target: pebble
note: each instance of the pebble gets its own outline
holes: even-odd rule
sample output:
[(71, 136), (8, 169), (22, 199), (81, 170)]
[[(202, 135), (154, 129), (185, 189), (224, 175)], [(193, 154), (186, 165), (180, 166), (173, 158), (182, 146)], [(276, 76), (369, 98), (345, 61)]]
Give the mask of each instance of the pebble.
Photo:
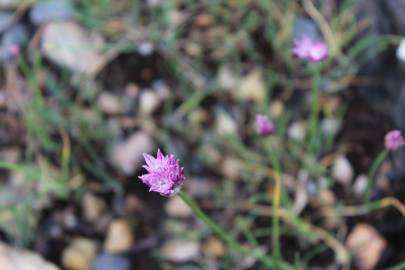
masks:
[(305, 122), (301, 121), (296, 121), (298, 122), (293, 122), (289, 127), (287, 131), (288, 136), (289, 138), (298, 142), (303, 142), (305, 138), (306, 132), (306, 126)]
[(74, 238), (68, 247), (63, 251), (62, 256), (62, 264), (66, 269), (71, 270), (91, 270), (91, 266), (94, 259), (96, 255), (97, 248), (97, 244), (92, 240), (84, 238)]
[(130, 226), (127, 221), (120, 219), (112, 221), (109, 227), (106, 240), (104, 244), (104, 248), (106, 252), (111, 253), (120, 253), (128, 251), (132, 247), (134, 243), (134, 237)]
[(223, 67), (222, 65), (218, 72), (217, 79), (220, 87), (223, 89), (232, 91), (235, 86), (236, 86), (238, 78), (237, 78), (236, 74), (232, 71), (230, 67), (224, 65)]
[(100, 108), (104, 113), (111, 114), (117, 114), (122, 113), (123, 109), (123, 105), (119, 97), (116, 95), (107, 92), (103, 92), (99, 95), (98, 100), (98, 104)]
[(217, 113), (216, 117), (215, 130), (218, 135), (222, 136), (236, 134), (237, 132), (237, 124), (235, 120), (228, 114), (222, 110)]
[(321, 35), (319, 30), (317, 26), (312, 20), (302, 16), (297, 16), (294, 25), (293, 35), (294, 39), (299, 39), (303, 37), (309, 37), (309, 38), (318, 40), (321, 39)]
[(222, 173), (226, 178), (233, 179), (237, 179), (240, 175), (241, 162), (238, 159), (230, 157), (226, 157), (221, 164), (220, 168), (222, 172)]
[(101, 36), (94, 33), (90, 33), (76, 23), (71, 21), (53, 21), (45, 26), (43, 30), (41, 44), (41, 48), (45, 56), (57, 64), (70, 69), (75, 72), (82, 73), (91, 76), (95, 75), (107, 62), (110, 56), (104, 55), (100, 53), (103, 42)]
[(0, 0), (0, 8), (14, 8), (18, 6), (21, 2), (21, 0)]
[(204, 253), (210, 256), (218, 258), (222, 257), (225, 255), (225, 251), (226, 251), (224, 243), (219, 239), (216, 237), (210, 237), (205, 243), (203, 249)]
[(263, 76), (263, 73), (261, 69), (254, 69), (248, 74), (240, 80), (237, 87), (233, 93), (239, 98), (243, 100), (249, 100), (254, 101), (260, 104), (262, 103), (265, 97), (266, 87)]
[(354, 172), (352, 167), (350, 163), (346, 157), (342, 155), (339, 155), (335, 160), (332, 169), (332, 177), (338, 182), (343, 185), (349, 185), (351, 182), (354, 175)]
[(160, 99), (158, 95), (154, 92), (151, 90), (143, 90), (140, 95), (140, 113), (144, 115), (148, 115), (155, 111), (159, 105), (160, 103)]
[(59, 270), (60, 268), (44, 260), (40, 255), (33, 252), (14, 248), (8, 246), (0, 242), (0, 269), (3, 270)]
[(175, 197), (170, 198), (166, 205), (165, 209), (168, 214), (169, 215), (173, 217), (178, 217), (182, 218), (189, 217), (192, 213), (192, 212), (188, 205), (178, 196), (173, 196)]
[(354, 184), (353, 189), (356, 194), (356, 195), (360, 196), (363, 195), (366, 190), (368, 183), (368, 178), (367, 176), (362, 174), (362, 175), (357, 176), (354, 182)]
[(155, 48), (154, 44), (151, 42), (146, 42), (146, 41), (139, 44), (138, 49), (139, 54), (141, 54), (143, 56), (148, 56), (152, 54), (154, 52)]
[(155, 151), (155, 146), (153, 141), (151, 137), (147, 134), (141, 131), (138, 131), (131, 135), (129, 138), (124, 141), (118, 141), (113, 143), (110, 156), (111, 162), (114, 165), (124, 173), (127, 175), (131, 175), (142, 165), (143, 161), (143, 153), (151, 153)]
[(284, 112), (284, 103), (280, 100), (276, 100), (272, 102), (270, 108), (270, 112), (271, 118), (276, 119), (280, 117), (281, 117)]
[(14, 12), (6, 11), (4, 11), (0, 10), (0, 33), (1, 33), (7, 29), (9, 27), (10, 27), (15, 20), (16, 19), (15, 14)]
[(364, 223), (360, 223), (354, 226), (352, 231), (349, 235), (346, 242), (347, 247), (351, 250), (358, 261), (362, 269), (367, 270), (374, 269), (374, 268), (381, 257), (383, 253), (386, 248), (387, 244), (386, 240), (382, 238), (378, 232), (371, 225)]
[(181, 263), (194, 260), (198, 258), (200, 252), (198, 243), (193, 241), (187, 240), (170, 240), (164, 244), (161, 250), (161, 255), (164, 259), (169, 260), (175, 262)]
[(404, 63), (405, 63), (405, 38), (403, 38), (400, 43), (398, 47), (396, 53), (396, 57), (397, 55), (398, 60)]
[(49, 22), (53, 20), (62, 20), (71, 18), (74, 14), (73, 6), (69, 0), (47, 0), (43, 1), (39, 1), (35, 4), (33, 6), (30, 11), (30, 19), (34, 24), (38, 25), (43, 24)]
[(83, 197), (82, 202), (82, 207), (84, 215), (85, 220), (92, 223), (97, 222), (106, 209), (106, 206), (103, 200), (102, 200), (91, 193), (87, 192)]
[(341, 127), (341, 120), (337, 118), (326, 118), (322, 120), (320, 124), (321, 125), (321, 129), (324, 134), (331, 135), (336, 135), (340, 129)]
[(7, 147), (9, 148), (4, 148), (0, 150), (0, 160), (14, 163), (19, 161), (21, 157), (21, 149), (17, 147)]
[(98, 255), (94, 261), (92, 270), (130, 270), (131, 268), (130, 262), (128, 258), (127, 257), (123, 255), (115, 254), (101, 253), (103, 254)]

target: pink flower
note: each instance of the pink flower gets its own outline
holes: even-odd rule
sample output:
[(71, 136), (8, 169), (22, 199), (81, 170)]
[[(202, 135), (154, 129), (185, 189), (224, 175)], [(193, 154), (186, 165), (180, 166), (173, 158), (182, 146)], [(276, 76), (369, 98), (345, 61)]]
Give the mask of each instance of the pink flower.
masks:
[(256, 118), (256, 133), (261, 136), (265, 137), (273, 133), (274, 132), (274, 128), (273, 124), (266, 115), (257, 115)]
[(326, 43), (322, 41), (315, 41), (313, 43), (309, 53), (309, 60), (314, 63), (320, 62), (326, 59), (328, 55), (328, 49)]
[(306, 60), (309, 58), (310, 52), (312, 45), (312, 40), (307, 37), (303, 37), (303, 38), (298, 40), (294, 40), (294, 45), (293, 52), (297, 57), (301, 59)]
[(308, 60), (314, 63), (320, 62), (326, 59), (328, 55), (328, 48), (325, 42), (323, 41), (318, 41), (312, 40), (308, 37), (304, 37), (298, 40), (294, 40), (294, 44), (293, 53), (299, 58), (304, 60)]
[(9, 47), (9, 52), (12, 57), (17, 57), (20, 53), (20, 47), (17, 45), (14, 44)]
[(185, 179), (184, 172), (184, 168), (180, 166), (180, 162), (171, 154), (165, 156), (161, 153), (160, 149), (158, 149), (156, 158), (148, 154), (144, 153), (143, 155), (147, 165), (142, 166), (147, 170), (147, 174), (138, 177), (145, 184), (150, 187), (150, 191), (157, 192), (164, 196), (172, 196), (176, 194), (179, 190)]
[(404, 146), (405, 145), (405, 141), (402, 135), (401, 136), (401, 131), (397, 130), (392, 130), (388, 132), (385, 137), (385, 147), (386, 149), (391, 151), (395, 151)]

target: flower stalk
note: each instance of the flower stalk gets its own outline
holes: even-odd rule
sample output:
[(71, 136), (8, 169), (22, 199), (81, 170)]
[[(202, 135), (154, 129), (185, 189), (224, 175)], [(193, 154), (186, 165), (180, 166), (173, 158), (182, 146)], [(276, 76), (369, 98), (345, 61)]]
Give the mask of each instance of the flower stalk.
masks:
[(253, 256), (264, 265), (269, 269), (280, 269), (291, 270), (295, 268), (287, 263), (267, 255), (263, 255), (260, 251), (248, 248), (241, 245), (224, 231), (222, 228), (206, 215), (192, 198), (182, 191), (180, 191), (176, 194), (188, 205), (195, 215), (207, 225), (208, 225), (210, 229), (228, 245), (232, 249), (245, 255), (249, 256)]
[(319, 132), (318, 128), (319, 108), (319, 104), (320, 76), (321, 66), (318, 64), (314, 64), (313, 67), (312, 87), (311, 98), (311, 110), (309, 118), (309, 124), (308, 143), (310, 152), (315, 154), (315, 155), (319, 153)]

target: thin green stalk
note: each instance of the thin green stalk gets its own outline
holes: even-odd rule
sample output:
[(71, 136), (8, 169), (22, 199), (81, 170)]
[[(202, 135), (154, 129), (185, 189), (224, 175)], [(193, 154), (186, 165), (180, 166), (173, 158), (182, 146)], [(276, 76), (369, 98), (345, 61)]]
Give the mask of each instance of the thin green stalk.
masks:
[(272, 213), (273, 211), (272, 220), (272, 239), (273, 255), (277, 260), (281, 259), (280, 236), (280, 220), (279, 211), (281, 202), (282, 188), (282, 184), (281, 171), (279, 162), (276, 151), (270, 145), (271, 160), (273, 168), (275, 183), (272, 199)]
[(264, 265), (269, 269), (278, 269), (275, 267), (280, 267), (279, 269), (291, 270), (295, 268), (288, 263), (283, 261), (276, 261), (276, 259), (270, 256), (266, 256), (255, 250), (250, 249), (240, 245), (239, 243), (230, 236), (218, 225), (205, 214), (200, 208), (195, 201), (184, 192), (180, 191), (178, 194), (183, 200), (191, 209), (195, 215), (207, 225), (209, 226), (212, 231), (216, 234), (232, 249), (246, 255), (255, 257)]
[(319, 111), (319, 100), (320, 80), (321, 66), (318, 64), (314, 64), (313, 67), (311, 99), (311, 110), (309, 118), (309, 132), (308, 137), (309, 149), (311, 153), (318, 154), (320, 145), (318, 140), (319, 138), (318, 121), (319, 115), (318, 117)]
[(374, 185), (374, 182), (375, 176), (377, 172), (384, 160), (388, 157), (389, 151), (386, 149), (384, 149), (377, 157), (373, 162), (368, 174), (368, 180), (366, 192), (365, 191), (364, 198), (365, 202), (367, 203), (370, 201), (372, 193), (372, 189)]
[(394, 266), (388, 268), (382, 269), (385, 270), (405, 270), (405, 262), (401, 262), (403, 263), (400, 263)]

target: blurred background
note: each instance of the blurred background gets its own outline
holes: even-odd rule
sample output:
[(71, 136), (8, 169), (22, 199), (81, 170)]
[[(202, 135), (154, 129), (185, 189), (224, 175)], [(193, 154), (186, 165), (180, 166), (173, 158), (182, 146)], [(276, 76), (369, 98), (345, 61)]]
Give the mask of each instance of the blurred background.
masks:
[[(280, 244), (283, 258), (299, 269), (405, 269), (405, 219), (399, 210), (405, 198), (405, 156), (403, 150), (390, 154), (379, 169), (372, 190), (372, 199), (383, 203), (368, 204), (364, 199), (368, 172), (373, 161), (384, 148), (384, 134), (392, 128), (405, 129), (405, 38), (405, 1), (401, 0), (172, 0), (0, 0), (0, 269), (5, 270), (136, 270), (265, 269), (255, 258), (241, 255), (230, 249), (204, 225), (178, 197), (165, 198), (149, 191), (137, 177), (144, 173), (142, 152), (155, 155), (158, 148), (179, 158), (186, 171), (187, 178), (183, 190), (193, 197), (207, 214), (246, 247), (259, 247), (265, 254), (272, 253), (271, 205), (274, 183), (269, 143), (255, 135), (254, 122), (257, 113), (271, 117), (276, 129), (270, 139), (278, 154), (284, 188), (289, 199), (282, 204), (283, 211), (294, 214), (282, 219)], [(304, 37), (326, 41), (330, 54), (321, 66), (318, 127), (321, 132), (317, 153), (308, 152), (306, 140), (311, 103), (312, 67), (292, 54), (293, 41)]]

